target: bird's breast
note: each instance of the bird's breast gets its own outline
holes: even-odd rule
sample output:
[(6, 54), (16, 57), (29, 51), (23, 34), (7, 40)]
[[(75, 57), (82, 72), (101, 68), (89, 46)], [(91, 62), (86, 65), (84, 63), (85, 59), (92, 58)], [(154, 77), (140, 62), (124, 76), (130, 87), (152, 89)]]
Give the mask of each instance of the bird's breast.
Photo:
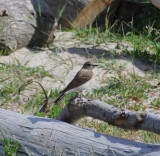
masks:
[(91, 80), (90, 80), (85, 83), (76, 88), (76, 92), (83, 92), (81, 91), (85, 90), (89, 88), (91, 84)]

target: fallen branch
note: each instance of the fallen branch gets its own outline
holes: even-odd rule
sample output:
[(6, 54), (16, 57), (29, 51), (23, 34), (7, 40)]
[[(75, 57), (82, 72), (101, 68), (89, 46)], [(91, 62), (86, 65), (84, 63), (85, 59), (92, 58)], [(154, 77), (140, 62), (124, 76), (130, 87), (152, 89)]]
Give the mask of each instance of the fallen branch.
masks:
[(109, 123), (110, 125), (114, 125), (123, 128), (133, 130), (143, 130), (153, 132), (159, 134), (160, 134), (160, 115), (156, 114), (148, 113), (137, 112), (133, 112), (129, 110), (125, 110), (119, 109), (113, 106), (101, 101), (95, 100), (88, 101), (87, 99), (79, 97), (75, 97), (70, 100), (70, 101), (69, 105), (64, 108), (61, 112), (57, 118), (57, 120), (65, 121), (65, 122), (69, 123), (73, 123), (85, 116), (89, 116), (102, 121)]
[(59, 18), (60, 12), (61, 11), (63, 11), (60, 18), (60, 21), (59, 21), (63, 27), (70, 28), (84, 28), (90, 24), (92, 24), (97, 16), (103, 11), (104, 11), (106, 7), (110, 5), (114, 0), (68, 0), (45, 0), (45, 3), (48, 4), (48, 5), (52, 11), (54, 16), (58, 18)]
[[(71, 125), (57, 120), (45, 118), (41, 118), (37, 117), (13, 112), (2, 109), (0, 109), (0, 129), (2, 133), (0, 133), (0, 140), (3, 139), (3, 135), (8, 138), (18, 141), (26, 147), (30, 155), (42, 156), (43, 155), (65, 155), (69, 156), (74, 155), (81, 155), (85, 156), (90, 155), (112, 156), (119, 155), (124, 156), (128, 155), (132, 156), (139, 155), (155, 156), (159, 155), (160, 151), (160, 145), (147, 144), (128, 140), (114, 137), (106, 135), (91, 131)], [(0, 143), (0, 155), (4, 155), (4, 149)], [(27, 155), (20, 151), (16, 154)], [(92, 106), (90, 106), (88, 111), (92, 112)], [(84, 105), (84, 111), (87, 111), (85, 105)], [(99, 114), (99, 116), (103, 116), (103, 114)], [(92, 104), (96, 105), (95, 104), (92, 100)], [(102, 106), (101, 102), (98, 103)], [(97, 110), (98, 113), (101, 110)], [(114, 108), (115, 112), (117, 110)], [(72, 102), (74, 101), (72, 98)]]

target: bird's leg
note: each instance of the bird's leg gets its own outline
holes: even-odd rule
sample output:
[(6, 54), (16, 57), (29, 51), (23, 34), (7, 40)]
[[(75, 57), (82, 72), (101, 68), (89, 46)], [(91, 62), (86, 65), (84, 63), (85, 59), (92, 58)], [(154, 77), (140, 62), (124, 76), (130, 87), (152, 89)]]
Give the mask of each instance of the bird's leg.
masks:
[(88, 99), (81, 91), (81, 95), (89, 101), (91, 101), (91, 99)]

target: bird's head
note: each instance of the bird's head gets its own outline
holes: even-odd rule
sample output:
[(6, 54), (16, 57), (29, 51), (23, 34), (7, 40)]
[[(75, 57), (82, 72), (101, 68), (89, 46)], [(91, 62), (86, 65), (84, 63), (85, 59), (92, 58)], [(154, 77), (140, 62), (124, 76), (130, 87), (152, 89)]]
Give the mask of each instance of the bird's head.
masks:
[(82, 68), (87, 69), (92, 69), (97, 66), (99, 66), (99, 65), (92, 62), (92, 61), (89, 61), (85, 62)]

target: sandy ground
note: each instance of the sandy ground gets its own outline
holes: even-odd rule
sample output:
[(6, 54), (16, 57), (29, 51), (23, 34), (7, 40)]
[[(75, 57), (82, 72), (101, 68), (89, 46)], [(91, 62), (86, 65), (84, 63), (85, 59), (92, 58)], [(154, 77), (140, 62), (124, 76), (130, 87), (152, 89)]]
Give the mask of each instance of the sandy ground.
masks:
[[(86, 60), (92, 60), (97, 63), (99, 57), (100, 58), (107, 58), (111, 60), (115, 60), (118, 65), (125, 65), (125, 68), (126, 72), (134, 72), (138, 75), (143, 77), (145, 74), (145, 70), (151, 70), (154, 68), (151, 66), (147, 65), (140, 61), (136, 59), (134, 59), (134, 65), (132, 62), (131, 58), (123, 57), (117, 57), (113, 58), (110, 54), (107, 54), (106, 49), (109, 51), (116, 48), (117, 43), (108, 43), (108, 50), (105, 46), (106, 45), (100, 45), (100, 47), (104, 46), (102, 47), (104, 48), (98, 48), (92, 49), (94, 48), (87, 48), (90, 46), (76, 44), (79, 41), (72, 40), (73, 34), (69, 32), (57, 32), (56, 37), (57, 35), (53, 48), (50, 49), (36, 50), (24, 48), (20, 49), (13, 53), (8, 56), (1, 56), (0, 59), (0, 63), (16, 64), (17, 60), (27, 67), (34, 67), (41, 66), (45, 67), (45, 70), (49, 70), (55, 77), (55, 79), (54, 80), (48, 79), (45, 78), (43, 83), (47, 89), (56, 88), (56, 87), (60, 87), (60, 88), (65, 86), (69, 83), (76, 73), (81, 67)], [(97, 68), (93, 71), (96, 73), (95, 80), (93, 84), (93, 88), (98, 87), (100, 86), (102, 81), (108, 76), (102, 68)], [(68, 38), (68, 41), (63, 41), (62, 38)], [(118, 52), (121, 49), (117, 49)]]

